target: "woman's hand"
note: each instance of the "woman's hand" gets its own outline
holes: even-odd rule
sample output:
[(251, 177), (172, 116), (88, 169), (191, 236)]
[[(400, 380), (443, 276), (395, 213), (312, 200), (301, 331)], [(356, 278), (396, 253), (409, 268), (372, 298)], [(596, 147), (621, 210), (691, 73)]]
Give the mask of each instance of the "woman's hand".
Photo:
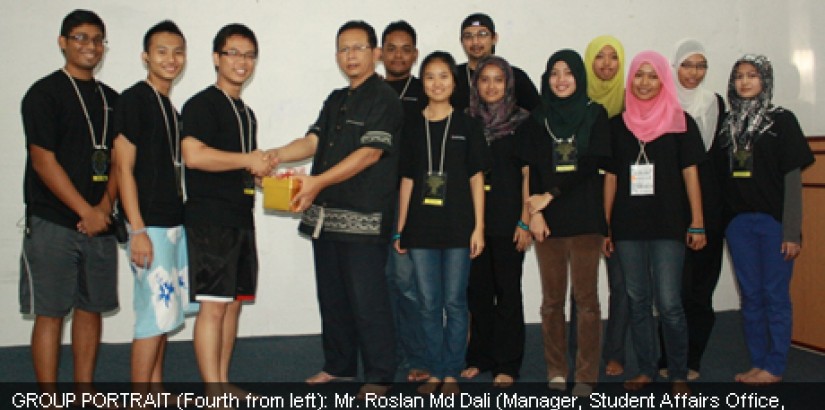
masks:
[(607, 235), (609, 236), (604, 237), (604, 240), (602, 246), (602, 252), (605, 256), (609, 258), (615, 251), (615, 249), (611, 236)]
[(513, 237), (513, 241), (516, 245), (516, 250), (520, 252), (524, 252), (529, 247), (532, 242), (532, 237), (531, 232), (522, 228), (517, 226)]
[(475, 229), (472, 233), (470, 243), (470, 258), (473, 259), (480, 255), (484, 249), (485, 243), (483, 231), (482, 229)]
[(533, 195), (529, 197), (527, 201), (528, 210), (531, 215), (535, 214), (541, 211), (547, 207), (554, 197), (549, 193), (545, 193), (543, 194)]
[(544, 219), (543, 214), (537, 213), (531, 216), (529, 225), (530, 231), (534, 238), (538, 242), (543, 242), (544, 239), (549, 236), (551, 232)]
[(801, 245), (798, 243), (787, 241), (782, 243), (781, 248), (781, 252), (784, 256), (784, 259), (787, 261), (795, 259), (799, 254), (801, 250)]

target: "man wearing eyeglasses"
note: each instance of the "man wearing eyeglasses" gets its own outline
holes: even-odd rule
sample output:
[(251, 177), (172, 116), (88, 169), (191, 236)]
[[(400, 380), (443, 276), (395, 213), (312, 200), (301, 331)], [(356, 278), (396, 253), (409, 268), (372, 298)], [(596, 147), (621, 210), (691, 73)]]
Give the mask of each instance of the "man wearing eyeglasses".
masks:
[[(487, 14), (476, 13), (470, 15), (462, 22), (460, 38), (464, 51), (468, 58), (468, 62), (457, 67), (456, 87), (451, 99), (451, 103), (455, 110), (463, 112), (469, 105), (470, 91), (472, 75), (480, 60), (495, 53), (495, 47), (499, 39), (493, 21)], [(516, 67), (512, 66), (514, 76), (516, 104), (526, 110), (530, 111), (541, 103), (537, 89), (525, 72)]]
[(216, 83), (195, 95), (185, 103), (182, 113), (183, 123), (181, 149), (186, 169), (187, 200), (184, 211), (184, 225), (188, 245), (190, 296), (201, 304), (194, 328), (194, 348), (201, 376), (205, 383), (207, 395), (217, 397), (226, 393), (243, 397), (246, 393), (230, 383), (228, 376), (242, 302), (254, 302), (257, 283), (258, 263), (252, 208), (254, 204), (256, 179), (270, 173), (272, 166), (269, 156), (257, 149), (257, 121), (252, 109), (241, 99), (242, 88), (254, 71), (258, 55), (258, 44), (254, 34), (246, 25), (228, 24), (218, 32), (213, 42), (213, 60), (217, 75)]
[(36, 82), (28, 91), (22, 101), (22, 115), (28, 153), (25, 175), (26, 229), (21, 258), (20, 297), (21, 313), (35, 315), (31, 342), (32, 356), (36, 379), (45, 391), (56, 391), (61, 335), (64, 317), (73, 311), (71, 327), (76, 390), (90, 389), (102, 330), (101, 313), (117, 309), (117, 242), (108, 230), (113, 201), (118, 193), (115, 178), (109, 178), (113, 118), (112, 107), (117, 103), (117, 92), (94, 79), (94, 71), (102, 59), (105, 49), (105, 25), (98, 15), (88, 10), (73, 10), (62, 22), (58, 44), (65, 59), (64, 67)]
[(349, 86), (332, 92), (325, 102), (318, 118), (304, 137), (272, 151), (279, 162), (292, 162), (314, 157), (311, 175), (298, 177), (303, 184), (293, 200), (293, 206), (303, 213), (298, 231), (312, 237), (318, 295), (322, 324), (325, 363), (321, 371), (306, 380), (311, 385), (356, 377), (359, 352), (362, 358), (365, 382), (358, 393), (360, 397), (385, 394), (394, 377), (396, 367), (394, 335), (385, 272), (397, 190), (398, 139), (402, 123), (403, 111), (397, 94), (374, 72), (380, 53), (374, 28), (362, 21), (350, 21), (339, 29), (336, 38), (336, 57), (339, 69), (349, 78)]

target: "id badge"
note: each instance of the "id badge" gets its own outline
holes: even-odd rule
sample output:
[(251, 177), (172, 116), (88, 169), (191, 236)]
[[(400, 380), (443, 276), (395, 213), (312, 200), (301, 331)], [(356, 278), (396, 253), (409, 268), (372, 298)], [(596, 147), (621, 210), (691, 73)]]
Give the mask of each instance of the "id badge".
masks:
[(555, 168), (555, 172), (558, 173), (575, 172), (577, 169), (577, 149), (575, 140), (568, 140), (570, 141), (553, 142), (553, 161)]
[(732, 160), (732, 178), (751, 178), (753, 170), (753, 153), (751, 150), (739, 149), (734, 152)]
[(645, 196), (654, 195), (654, 164), (634, 164), (630, 166), (630, 196)]
[(243, 177), (243, 187), (244, 185), (243, 191), (245, 195), (251, 196), (255, 194), (255, 187), (253, 175), (247, 172), (244, 172)]
[(176, 163), (174, 165), (175, 181), (178, 198), (183, 198), (183, 168), (181, 164)]
[(110, 154), (108, 150), (104, 149), (94, 149), (91, 156), (92, 178), (92, 182), (107, 182), (109, 178), (108, 174), (110, 163)]
[(439, 207), (444, 206), (446, 199), (446, 189), (447, 175), (443, 173), (429, 173), (425, 178), (423, 205), (432, 206), (437, 206)]

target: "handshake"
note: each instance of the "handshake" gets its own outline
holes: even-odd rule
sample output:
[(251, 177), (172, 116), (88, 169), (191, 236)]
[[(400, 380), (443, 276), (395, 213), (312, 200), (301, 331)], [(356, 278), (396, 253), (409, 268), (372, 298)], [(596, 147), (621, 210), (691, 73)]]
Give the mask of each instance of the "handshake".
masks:
[(278, 153), (276, 149), (265, 151), (257, 150), (247, 153), (247, 164), (246, 168), (254, 177), (259, 178), (269, 176), (279, 163)]

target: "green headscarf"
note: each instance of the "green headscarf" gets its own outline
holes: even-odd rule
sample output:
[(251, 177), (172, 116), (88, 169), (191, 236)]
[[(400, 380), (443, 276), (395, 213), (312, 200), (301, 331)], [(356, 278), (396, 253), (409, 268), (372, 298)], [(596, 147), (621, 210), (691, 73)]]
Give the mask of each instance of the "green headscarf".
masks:
[[(598, 105), (593, 103), (587, 95), (587, 80), (583, 61), (578, 53), (570, 49), (564, 49), (552, 54), (547, 63), (546, 70), (541, 78), (541, 93), (542, 105), (533, 111), (533, 115), (543, 128), (548, 125), (554, 136), (561, 139), (566, 139), (575, 134), (576, 144), (582, 152), (586, 151), (589, 143), (591, 128), (598, 114)], [(549, 82), (551, 72), (555, 64), (560, 61), (564, 61), (568, 66), (575, 80), (575, 90), (572, 95), (564, 98), (559, 97), (551, 90)]]

